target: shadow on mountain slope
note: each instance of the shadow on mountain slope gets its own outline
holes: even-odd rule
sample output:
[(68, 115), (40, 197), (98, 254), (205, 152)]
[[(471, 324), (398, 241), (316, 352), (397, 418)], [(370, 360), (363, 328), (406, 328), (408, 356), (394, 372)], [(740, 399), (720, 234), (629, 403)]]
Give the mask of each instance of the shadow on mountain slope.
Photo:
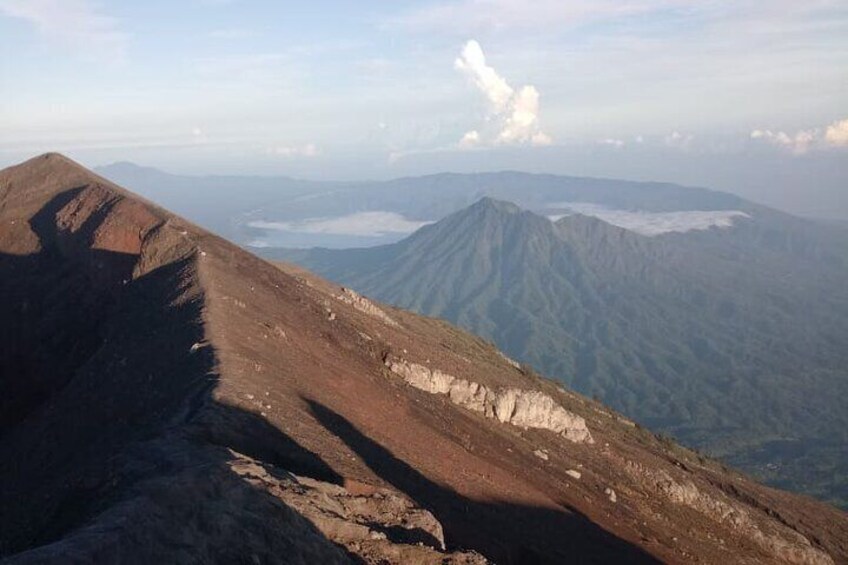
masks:
[(104, 223), (110, 202), (87, 218), (76, 230), (61, 230), (57, 217), (86, 187), (61, 192), (31, 217), (30, 226), (39, 239), (40, 249), (27, 255), (0, 254), (0, 402), (0, 555), (15, 563), (46, 562), (252, 562), (345, 563), (349, 557), (295, 510), (232, 471), (233, 450), (280, 467), (273, 471), (281, 476), (289, 471), (337, 483), (342, 481), (322, 460), (255, 414), (220, 403), (212, 397), (219, 380), (216, 352), (205, 340), (204, 301), (191, 252), (131, 278), (140, 255), (90, 248), (93, 235)]
[(446, 542), (449, 548), (474, 548), (493, 561), (504, 564), (563, 563), (658, 563), (655, 559), (639, 548), (607, 532), (574, 510), (557, 510), (499, 502), (485, 502), (473, 500), (432, 481), (360, 431), (344, 417), (318, 402), (306, 399), (312, 413), (321, 424), (360, 456), (373, 472), (435, 515), (444, 528)]
[[(268, 472), (282, 476), (288, 471), (336, 483), (342, 480), (319, 458), (258, 416), (212, 399), (217, 380), (214, 351), (208, 346), (192, 352), (192, 345), (203, 341), (200, 299), (180, 300), (180, 282), (191, 268), (189, 260), (163, 266), (125, 286), (111, 304), (101, 310), (99, 300), (82, 290), (92, 286), (78, 271), (62, 288), (68, 311), (57, 313), (52, 303), (34, 303), (2, 327), (10, 336), (23, 328), (14, 322), (26, 319), (32, 341), (3, 342), (2, 387), (14, 400), (20, 387), (37, 384), (38, 402), (29, 401), (16, 422), (10, 420), (0, 443), (0, 556), (10, 557), (10, 563), (65, 562), (71, 556), (83, 562), (200, 562), (252, 563), (255, 555), (262, 563), (346, 562), (349, 557), (296, 511), (262, 489), (252, 486), (231, 470), (232, 450), (274, 465)], [(44, 258), (0, 256), (3, 274), (20, 272)], [(42, 342), (49, 350), (28, 348)], [(32, 366), (27, 375), (15, 369)], [(91, 313), (91, 322), (82, 325), (87, 313)], [(30, 277), (17, 278), (24, 285)]]
[(102, 325), (114, 303), (116, 286), (119, 282), (130, 278), (137, 255), (89, 248), (84, 255), (81, 248), (90, 239), (105, 211), (93, 216), (72, 236), (60, 238), (55, 219), (57, 214), (86, 188), (77, 187), (57, 195), (29, 220), (30, 227), (39, 239), (41, 251), (27, 255), (0, 254), (0, 320), (0, 341), (3, 345), (0, 355), (0, 438), (11, 427), (24, 419), (47, 400), (52, 393), (62, 388), (70, 377), (102, 344)]

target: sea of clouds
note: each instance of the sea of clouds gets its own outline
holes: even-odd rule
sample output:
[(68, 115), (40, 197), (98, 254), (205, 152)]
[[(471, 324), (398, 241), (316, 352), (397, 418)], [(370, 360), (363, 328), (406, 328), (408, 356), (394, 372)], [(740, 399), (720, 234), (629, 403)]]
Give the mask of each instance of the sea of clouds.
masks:
[(335, 217), (310, 218), (290, 221), (274, 221), (256, 220), (248, 222), (246, 226), (265, 231), (264, 235), (253, 239), (248, 245), (255, 248), (270, 247), (309, 247), (316, 246), (339, 247), (349, 247), (379, 245), (396, 241), (432, 222), (428, 221), (411, 220), (398, 213), (385, 211), (366, 211)]
[(647, 236), (655, 236), (675, 232), (681, 233), (696, 230), (706, 230), (712, 228), (729, 228), (733, 226), (736, 219), (751, 217), (744, 212), (735, 210), (654, 212), (613, 209), (592, 203), (570, 202), (560, 202), (547, 205), (548, 210), (565, 210), (565, 213), (546, 214), (549, 219), (556, 221), (561, 218), (575, 213), (594, 217), (613, 225)]

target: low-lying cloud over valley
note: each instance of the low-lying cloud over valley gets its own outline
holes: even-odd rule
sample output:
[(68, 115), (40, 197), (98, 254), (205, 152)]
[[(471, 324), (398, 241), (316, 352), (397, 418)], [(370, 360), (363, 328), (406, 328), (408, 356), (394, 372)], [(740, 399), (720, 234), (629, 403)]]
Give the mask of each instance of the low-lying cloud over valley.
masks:
[(610, 224), (647, 236), (656, 236), (674, 232), (681, 233), (698, 230), (707, 230), (713, 228), (731, 228), (737, 219), (751, 217), (744, 212), (736, 210), (653, 212), (611, 209), (593, 203), (561, 202), (548, 205), (548, 210), (565, 209), (569, 212), (548, 214), (548, 218), (554, 221), (573, 214), (579, 214), (595, 217)]

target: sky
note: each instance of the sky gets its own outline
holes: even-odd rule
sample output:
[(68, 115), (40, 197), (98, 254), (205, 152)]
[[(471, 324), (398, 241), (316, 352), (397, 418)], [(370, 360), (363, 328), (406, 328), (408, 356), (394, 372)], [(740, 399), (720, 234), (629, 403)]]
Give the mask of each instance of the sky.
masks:
[(725, 190), (799, 214), (848, 220), (848, 3), (843, 0), (537, 0), (295, 2), (236, 0), (0, 0), (0, 167), (46, 151), (61, 151), (91, 167), (124, 160), (185, 174), (276, 174), (319, 179), (379, 179), (447, 171), (517, 170), (640, 180), (668, 181)]

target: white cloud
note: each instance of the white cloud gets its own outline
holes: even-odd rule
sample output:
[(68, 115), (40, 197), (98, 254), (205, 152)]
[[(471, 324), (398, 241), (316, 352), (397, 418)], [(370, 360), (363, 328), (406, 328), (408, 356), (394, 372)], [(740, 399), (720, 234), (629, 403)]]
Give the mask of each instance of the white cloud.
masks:
[(595, 217), (610, 224), (647, 236), (655, 236), (675, 232), (682, 233), (695, 230), (706, 230), (714, 227), (726, 229), (732, 227), (736, 219), (751, 217), (747, 214), (737, 210), (654, 212), (612, 209), (592, 203), (570, 202), (549, 203), (548, 209), (566, 208), (570, 213), (560, 213), (549, 215), (549, 219), (555, 221), (574, 213)]
[(460, 148), (471, 148), (479, 144), (480, 138), (479, 132), (476, 130), (472, 130), (465, 133), (459, 143)]
[[(572, 138), (590, 142), (610, 135), (630, 141), (634, 131), (662, 144), (662, 136), (676, 128), (699, 134), (692, 146), (705, 151), (712, 135), (736, 135), (739, 146), (744, 146), (751, 127), (739, 131), (740, 124), (760, 125), (791, 117), (793, 108), (815, 108), (823, 112), (836, 111), (844, 92), (844, 56), (848, 25), (848, 4), (843, 0), (800, 2), (796, 0), (692, 2), (685, 0), (436, 0), (419, 3), (400, 3), (381, 23), (405, 35), (421, 32), (415, 39), (427, 43), (435, 32), (443, 41), (472, 38), (487, 45), (488, 60), (517, 90), (519, 78), (512, 69), (519, 69), (543, 94), (542, 126), (556, 133), (558, 144)], [(454, 134), (457, 140), (465, 130), (479, 127), (475, 123)], [(618, 131), (606, 131), (607, 123), (617, 124)]]
[(88, 56), (118, 62), (124, 61), (129, 38), (128, 34), (120, 30), (117, 19), (100, 13), (89, 0), (0, 0), (0, 13), (30, 22), (46, 37), (82, 51)]
[(531, 138), (531, 144), (538, 146), (545, 146), (553, 144), (553, 138), (547, 134), (541, 131), (537, 131)]
[(265, 153), (272, 155), (280, 156), (288, 158), (301, 157), (311, 158), (320, 155), (321, 151), (314, 143), (308, 143), (303, 145), (296, 145), (276, 146), (267, 148)]
[(784, 132), (773, 132), (770, 130), (763, 130), (757, 129), (752, 131), (750, 135), (751, 139), (761, 139), (777, 145), (783, 145), (788, 146), (792, 144), (792, 140), (790, 136)]
[(529, 143), (533, 145), (549, 145), (552, 141), (550, 136), (541, 131), (539, 124), (539, 92), (533, 85), (526, 85), (516, 91), (487, 63), (482, 48), (476, 40), (469, 40), (465, 45), (460, 56), (455, 60), (454, 67), (468, 76), (476, 87), (483, 93), (489, 104), (489, 115), (486, 121), (492, 125), (483, 135), (477, 130), (471, 130), (464, 135), (459, 145), (464, 147), (489, 142), (496, 144), (514, 144)]
[(848, 119), (843, 119), (832, 124), (828, 127), (825, 133), (825, 140), (829, 145), (837, 147), (843, 147), (848, 146)]
[(391, 234), (408, 234), (432, 222), (410, 220), (397, 213), (384, 211), (368, 211), (332, 218), (314, 218), (291, 222), (253, 221), (249, 222), (248, 226), (261, 229), (298, 233), (333, 235), (346, 235), (368, 237), (379, 237)]
[(205, 132), (202, 128), (194, 126), (191, 131), (192, 140), (197, 144), (205, 144), (209, 142), (209, 139)]
[(844, 119), (835, 122), (825, 128), (822, 134), (822, 128), (816, 128), (805, 130), (800, 130), (793, 134), (789, 134), (783, 131), (773, 131), (769, 129), (754, 129), (750, 135), (750, 139), (763, 141), (775, 146), (787, 149), (797, 155), (802, 155), (813, 149), (822, 149), (848, 147), (848, 119)]
[(606, 138), (599, 141), (599, 144), (613, 147), (617, 148), (621, 148), (625, 146), (625, 141), (620, 139), (614, 138)]
[(480, 45), (477, 41), (471, 40), (466, 43), (460, 57), (455, 60), (455, 68), (464, 72), (472, 78), (476, 86), (485, 94), (492, 106), (492, 112), (499, 113), (504, 111), (514, 92), (504, 78), (500, 77), (492, 67), (486, 64), (485, 56)]
[(665, 145), (673, 148), (684, 149), (689, 149), (694, 139), (694, 134), (682, 133), (675, 130), (664, 138)]
[(815, 138), (817, 134), (814, 130), (800, 131), (793, 135), (790, 135), (782, 131), (763, 130), (757, 129), (750, 133), (751, 139), (764, 141), (772, 145), (788, 149), (797, 154), (803, 154), (807, 152), (811, 143)]

